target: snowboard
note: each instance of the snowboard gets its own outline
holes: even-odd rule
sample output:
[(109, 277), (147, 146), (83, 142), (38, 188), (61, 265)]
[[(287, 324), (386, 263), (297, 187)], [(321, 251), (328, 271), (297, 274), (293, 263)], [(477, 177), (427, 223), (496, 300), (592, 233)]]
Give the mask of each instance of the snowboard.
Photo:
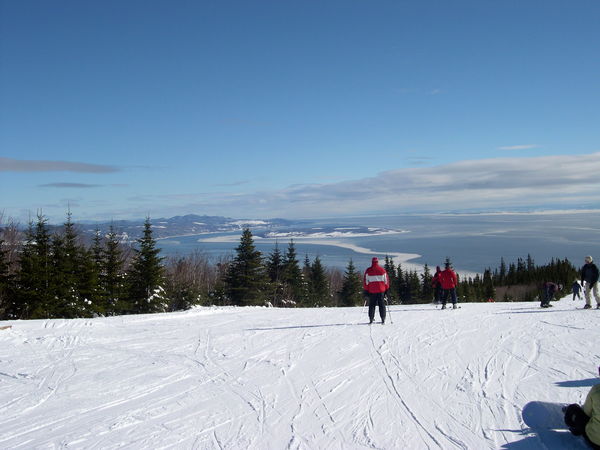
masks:
[[(564, 421), (564, 415), (563, 408), (568, 406), (564, 404), (538, 401), (533, 401), (528, 403), (523, 407), (522, 414), (522, 418), (525, 423), (541, 442), (543, 448), (550, 450), (562, 450), (566, 449), (575, 450), (579, 449), (586, 450), (590, 448), (581, 437), (575, 436), (570, 433)], [(522, 448), (529, 448), (528, 444)], [(540, 447), (537, 443), (534, 447)]]
[(541, 401), (533, 401), (526, 404), (522, 411), (523, 422), (531, 428), (536, 430), (563, 429), (568, 429), (564, 421), (564, 414), (563, 409), (566, 405), (558, 403), (545, 402)]

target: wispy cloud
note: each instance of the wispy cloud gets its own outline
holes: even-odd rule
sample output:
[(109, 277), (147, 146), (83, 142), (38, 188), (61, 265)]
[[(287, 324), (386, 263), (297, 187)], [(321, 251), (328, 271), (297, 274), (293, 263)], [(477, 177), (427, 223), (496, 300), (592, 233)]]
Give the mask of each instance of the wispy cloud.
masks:
[(149, 214), (158, 217), (191, 213), (237, 217), (279, 217), (294, 218), (333, 217), (338, 215), (385, 214), (451, 211), (455, 212), (481, 210), (509, 211), (526, 208), (577, 209), (583, 205), (599, 207), (600, 180), (597, 175), (600, 171), (600, 152), (584, 155), (497, 158), (480, 160), (469, 160), (435, 166), (405, 168), (387, 171), (372, 177), (347, 181), (293, 185), (283, 189), (257, 191), (177, 193), (148, 194), (123, 199), (124, 203), (114, 202), (103, 207), (95, 215), (99, 217), (143, 217)]
[(525, 144), (527, 145), (523, 145), (503, 146), (497, 148), (500, 150), (509, 151), (526, 150), (531, 149), (540, 148), (540, 146), (536, 144)]
[(22, 160), (0, 157), (0, 172), (50, 172), (61, 171), (83, 173), (109, 173), (118, 172), (120, 169), (114, 166), (76, 162), (64, 161), (36, 160)]
[(103, 185), (94, 184), (76, 183), (62, 182), (59, 182), (55, 183), (49, 183), (40, 185), (37, 187), (48, 188), (78, 188), (76, 189), (83, 188), (93, 188), (100, 187)]
[[(169, 201), (168, 208), (175, 213), (198, 211), (219, 215), (257, 217), (310, 217), (357, 214), (376, 214), (387, 213), (485, 209), (507, 210), (525, 207), (535, 208), (539, 205), (558, 205), (576, 207), (586, 203), (599, 203), (600, 180), (597, 175), (600, 171), (600, 153), (584, 155), (572, 155), (520, 158), (503, 158), (463, 161), (439, 166), (391, 170), (369, 178), (333, 183), (321, 183), (290, 186), (286, 189), (247, 193), (208, 193), (191, 196), (181, 196), (179, 202)], [(164, 199), (154, 198), (153, 205), (158, 208)]]

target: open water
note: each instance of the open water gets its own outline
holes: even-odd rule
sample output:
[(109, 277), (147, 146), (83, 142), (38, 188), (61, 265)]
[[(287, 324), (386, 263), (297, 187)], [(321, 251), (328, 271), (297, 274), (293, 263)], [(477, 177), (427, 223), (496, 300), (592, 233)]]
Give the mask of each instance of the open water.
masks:
[[(334, 219), (310, 221), (310, 226), (336, 226), (340, 227), (365, 226), (407, 231), (403, 233), (341, 238), (334, 240), (372, 250), (372, 253), (359, 253), (344, 247), (303, 243), (301, 239), (294, 239), (298, 259), (302, 265), (306, 256), (312, 261), (317, 255), (326, 267), (345, 269), (351, 258), (359, 271), (368, 267), (372, 256), (382, 256), (393, 253), (413, 253), (421, 256), (409, 262), (429, 266), (441, 265), (448, 257), (458, 271), (481, 272), (487, 268), (496, 269), (500, 264), (501, 257), (508, 264), (531, 255), (537, 265), (545, 264), (553, 258), (567, 258), (577, 267), (582, 266), (584, 256), (590, 254), (600, 261), (600, 213), (577, 212), (570, 214), (531, 214), (405, 215)], [(217, 236), (213, 234), (208, 235), (177, 237), (158, 240), (163, 256), (185, 255), (197, 250), (216, 262), (220, 257), (234, 255), (240, 239), (230, 242), (198, 242), (203, 238)], [(268, 256), (275, 247), (275, 242), (256, 239), (255, 243), (258, 250)], [(283, 254), (286, 250), (289, 240), (280, 238), (278, 245)], [(221, 236), (232, 236), (231, 232)]]

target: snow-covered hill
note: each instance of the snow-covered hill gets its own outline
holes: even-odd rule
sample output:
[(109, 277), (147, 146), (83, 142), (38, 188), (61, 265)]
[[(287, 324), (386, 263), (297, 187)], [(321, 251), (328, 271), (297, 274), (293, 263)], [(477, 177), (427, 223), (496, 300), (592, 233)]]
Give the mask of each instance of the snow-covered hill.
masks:
[(564, 298), (547, 311), (531, 303), (463, 304), (461, 309), (441, 311), (430, 305), (403, 305), (390, 307), (392, 323), (367, 325), (361, 308), (317, 309), (202, 308), (182, 313), (76, 320), (49, 320), (0, 322), (13, 327), (0, 331), (0, 448), (267, 449), (433, 449), (491, 449), (586, 448), (580, 440), (563, 431), (532, 430), (522, 421), (521, 410), (528, 401), (582, 402), (591, 385), (597, 383), (599, 311), (575, 309), (583, 304)]

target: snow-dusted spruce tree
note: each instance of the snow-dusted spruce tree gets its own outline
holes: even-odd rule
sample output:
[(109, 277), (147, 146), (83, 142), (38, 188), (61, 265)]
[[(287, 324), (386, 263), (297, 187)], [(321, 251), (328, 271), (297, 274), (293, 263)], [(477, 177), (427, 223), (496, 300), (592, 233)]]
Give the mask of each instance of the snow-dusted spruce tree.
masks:
[(129, 304), (127, 299), (126, 276), (124, 268), (125, 262), (125, 258), (116, 232), (112, 223), (105, 238), (105, 242), (104, 247), (101, 247), (98, 233), (97, 235), (93, 250), (95, 262), (100, 266), (99, 279), (99, 293), (101, 308), (106, 315), (112, 315), (130, 312), (132, 308)]
[(256, 250), (250, 229), (247, 228), (243, 230), (239, 245), (236, 249), (236, 255), (233, 261), (229, 265), (225, 279), (225, 292), (231, 304), (240, 306), (255, 305), (263, 305), (267, 299), (268, 289), (269, 285), (265, 267), (262, 260), (261, 252)]
[(269, 302), (275, 306), (280, 306), (282, 300), (285, 294), (285, 286), (283, 266), (283, 258), (277, 242), (276, 242), (275, 247), (269, 257), (267, 263), (267, 271), (271, 285), (269, 291), (268, 297)]
[(54, 298), (50, 290), (51, 266), (50, 236), (46, 218), (39, 212), (36, 225), (31, 221), (26, 233), (25, 242), (21, 251), (19, 262), (20, 266), (17, 275), (17, 291), (9, 312), (11, 318), (27, 319), (48, 318), (52, 317), (53, 305)]
[(159, 257), (160, 249), (156, 247), (156, 241), (152, 235), (152, 230), (150, 219), (146, 218), (144, 225), (144, 229), (143, 236), (137, 240), (140, 249), (134, 249), (135, 253), (131, 268), (128, 273), (128, 299), (134, 313), (149, 313), (166, 311), (168, 306), (168, 301), (163, 287), (164, 281), (164, 268), (162, 264), (163, 258)]
[(365, 302), (362, 296), (362, 284), (361, 275), (356, 270), (352, 259), (350, 259), (345, 271), (342, 288), (339, 294), (341, 306), (356, 306), (361, 305)]
[[(87, 250), (78, 243), (78, 235), (69, 212), (67, 216), (67, 220), (64, 224), (64, 230), (62, 234), (56, 232), (52, 237), (51, 241), (52, 249), (52, 272), (50, 289), (54, 296), (55, 304), (54, 316), (67, 318), (86, 317), (92, 316), (92, 298), (88, 298), (93, 292), (93, 286), (95, 282), (94, 274), (88, 271), (88, 257)], [(88, 296), (81, 291), (88, 290)]]
[(10, 298), (12, 297), (12, 278), (9, 270), (8, 255), (8, 250), (6, 249), (6, 245), (2, 235), (0, 235), (0, 320), (5, 320), (9, 318), (7, 314), (9, 307)]

